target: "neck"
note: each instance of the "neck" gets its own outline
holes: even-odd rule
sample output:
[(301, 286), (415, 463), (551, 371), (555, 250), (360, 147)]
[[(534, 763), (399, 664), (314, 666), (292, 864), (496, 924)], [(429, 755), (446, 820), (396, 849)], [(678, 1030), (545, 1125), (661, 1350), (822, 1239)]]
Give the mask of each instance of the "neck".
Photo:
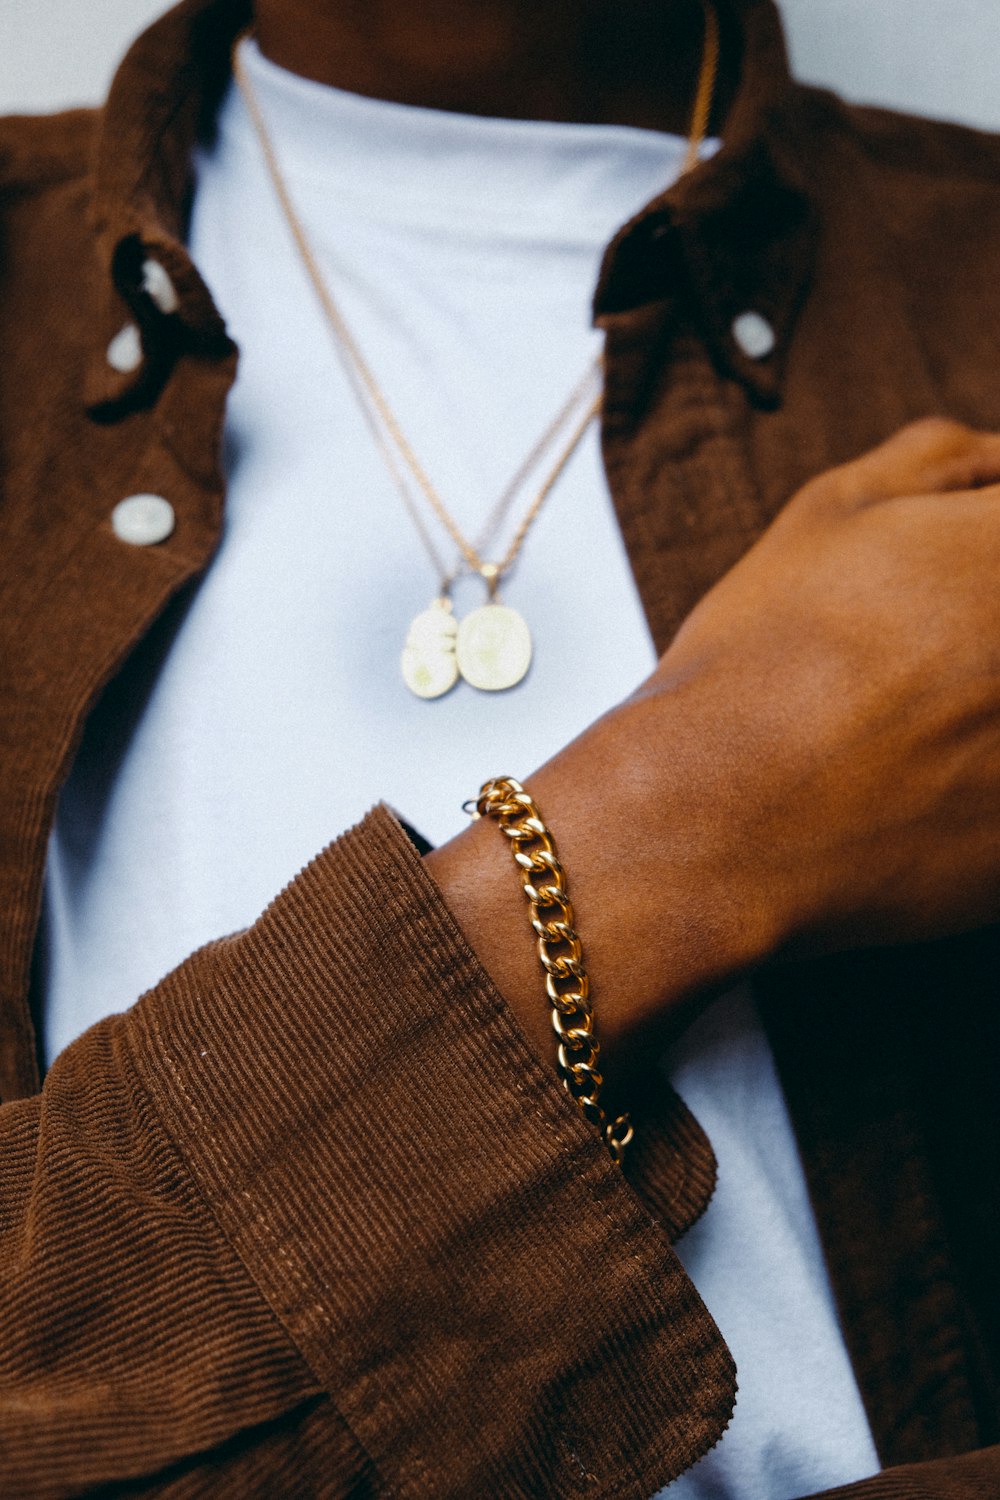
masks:
[[(411, 0), (255, 0), (255, 27), (260, 48), (273, 62), (303, 76), (358, 94), (422, 107), (498, 117), (625, 124), (685, 134), (688, 130), (704, 39), (703, 0), (421, 0), (418, 6)], [(730, 69), (734, 52), (725, 37), (712, 126), (717, 129), (734, 84)]]

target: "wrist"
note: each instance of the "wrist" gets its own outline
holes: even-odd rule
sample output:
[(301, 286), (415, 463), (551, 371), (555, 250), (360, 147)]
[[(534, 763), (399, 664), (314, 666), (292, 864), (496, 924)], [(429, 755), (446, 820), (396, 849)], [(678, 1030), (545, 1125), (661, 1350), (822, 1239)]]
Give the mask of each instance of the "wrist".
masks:
[[(777, 926), (759, 888), (745, 880), (738, 819), (733, 810), (732, 768), (719, 763), (722, 740), (717, 728), (701, 723), (690, 692), (658, 688), (641, 693), (605, 717), (525, 782), (556, 839), (594, 987), (596, 1029), (607, 1052), (650, 1023), (667, 1019), (698, 998), (716, 992), (765, 957), (777, 942)], [(504, 836), (484, 819), (426, 858), (428, 867), (470, 943), (541, 1054), (549, 1058), (554, 1042), (534, 940), (521, 885)]]

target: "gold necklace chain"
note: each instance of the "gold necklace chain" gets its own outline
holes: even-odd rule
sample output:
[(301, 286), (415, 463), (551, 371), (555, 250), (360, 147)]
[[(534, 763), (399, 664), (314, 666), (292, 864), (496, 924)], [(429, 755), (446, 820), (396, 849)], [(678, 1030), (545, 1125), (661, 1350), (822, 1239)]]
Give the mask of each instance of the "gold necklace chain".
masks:
[[(402, 429), (323, 276), (289, 192), (254, 91), (237, 50), (244, 31), (234, 47), (233, 70), (259, 140), (269, 174), (292, 236), (326, 318), (348, 358), (355, 386), (359, 384), (431, 508), (472, 570), (482, 572), (482, 551), (517, 491), (580, 403), (591, 381), (601, 368), (600, 357), (594, 362), (508, 484), (478, 545), (471, 544), (451, 516)], [(682, 173), (695, 166), (708, 128), (717, 75), (719, 54), (718, 16), (709, 0), (703, 0), (705, 19), (704, 47)], [(600, 393), (589, 404), (531, 504), (501, 562), (496, 567), (498, 575), (510, 570), (540, 509), (577, 448), (588, 425), (601, 409)], [(399, 482), (398, 469), (393, 469), (394, 478)]]
[(684, 176), (698, 165), (701, 149), (708, 132), (716, 89), (720, 56), (720, 31), (718, 17), (713, 0), (702, 0), (705, 27), (702, 57), (688, 136), (688, 144), (680, 175)]
[[(403, 655), (403, 677), (418, 696), (438, 697), (462, 675), (475, 686), (498, 691), (522, 679), (531, 660), (531, 638), (520, 615), (494, 602), (499, 580), (512, 568), (537, 517), (603, 404), (602, 390), (589, 395), (604, 366), (600, 355), (590, 366), (506, 486), (476, 543), (468, 539), (448, 510), (406, 436), (321, 271), (281, 171), (267, 125), (239, 52), (240, 42), (253, 31), (247, 27), (232, 44), (232, 70), (254, 128), (275, 194), (377, 447), (440, 579), (441, 598), (413, 622)], [(425, 525), (411, 481), (457, 549), (465, 566), (485, 579), (491, 603), (464, 620), (466, 665), (462, 665), (463, 635), (450, 617), (449, 590), (462, 567), (447, 570)], [(720, 56), (719, 22), (712, 0), (702, 0), (704, 15), (703, 51), (682, 174), (697, 165), (710, 120)], [(579, 412), (576, 422), (526, 510), (499, 562), (486, 562), (483, 556), (521, 489), (559, 435)]]
[(511, 566), (534, 519), (571, 457), (591, 420), (600, 408), (601, 398), (599, 387), (592, 395), (590, 390), (599, 382), (604, 360), (599, 356), (587, 369), (580, 381), (522, 462), (498, 499), (474, 545), (467, 554), (459, 544), (462, 563), (448, 570), (424, 526), (418, 505), (381, 429), (375, 424), (377, 442), (426, 550), (437, 570), (443, 595), (448, 596), (452, 585), (463, 570), (462, 564), (488, 578), (491, 565), (483, 562), (483, 554), (499, 531), (508, 512), (530, 476), (566, 425), (589, 397), (584, 416), (554, 470), (550, 471), (539, 493), (521, 522), (503, 560), (495, 566), (497, 578)]
[[(431, 509), (472, 571), (482, 573), (485, 566), (479, 549), (466, 538), (444, 504), (401, 427), (321, 271), (281, 171), (267, 125), (238, 50), (239, 42), (250, 33), (250, 28), (238, 37), (233, 52), (233, 71), (256, 132), (272, 184), (297, 249), (326, 318), (344, 355), (347, 372), (369, 419), (381, 453), (413, 516), (412, 498), (385, 440), (386, 433)], [(489, 526), (491, 531), (546, 450), (573, 412), (602, 366), (600, 358), (594, 361), (528, 455), (500, 498)], [(518, 529), (517, 546), (509, 550), (497, 575), (511, 566), (539, 509), (574, 452), (600, 405), (599, 395), (588, 404), (585, 421), (580, 422)], [(437, 563), (443, 582), (448, 576), (425, 532), (422, 538)]]

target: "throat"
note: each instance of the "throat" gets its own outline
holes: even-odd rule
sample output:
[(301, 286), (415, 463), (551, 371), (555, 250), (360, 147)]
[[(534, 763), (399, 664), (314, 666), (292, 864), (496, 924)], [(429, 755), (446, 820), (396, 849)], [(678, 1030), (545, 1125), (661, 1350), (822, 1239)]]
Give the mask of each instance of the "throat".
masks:
[[(503, 118), (629, 125), (683, 134), (688, 128), (705, 35), (704, 0), (423, 0), (419, 7), (406, 0), (256, 0), (255, 25), (260, 48), (274, 63), (300, 75), (353, 93), (426, 108)], [(739, 46), (724, 24), (724, 47), (711, 130), (717, 128), (734, 85)]]

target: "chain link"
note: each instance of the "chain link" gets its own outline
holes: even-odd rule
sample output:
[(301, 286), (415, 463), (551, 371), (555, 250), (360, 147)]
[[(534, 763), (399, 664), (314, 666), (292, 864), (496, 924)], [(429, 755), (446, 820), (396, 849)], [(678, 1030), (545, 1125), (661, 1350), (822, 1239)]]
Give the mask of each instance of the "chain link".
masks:
[[(439, 575), (445, 594), (462, 568), (447, 570), (421, 517), (411, 483), (454, 544), (466, 569), (494, 581), (511, 569), (536, 518), (575, 453), (592, 421), (601, 412), (603, 357), (597, 355), (520, 466), (494, 508), (477, 543), (468, 538), (451, 515), (409, 441), (322, 272), (288, 188), (263, 113), (240, 53), (240, 42), (254, 31), (250, 26), (238, 35), (232, 49), (232, 71), (260, 145), (266, 168), (297, 251), (335, 341), (344, 368), (392, 480)], [(521, 489), (564, 430), (580, 412), (499, 562), (488, 565), (482, 554), (492, 540)]]
[[(260, 144), (265, 165), (300, 258), (334, 338), (347, 375), (390, 476), (439, 575), (444, 595), (464, 568), (488, 580), (492, 595), (499, 580), (511, 570), (537, 517), (581, 443), (592, 421), (601, 414), (603, 403), (603, 359), (598, 356), (528, 454), (494, 508), (481, 535), (473, 541), (461, 530), (416, 454), (323, 275), (285, 181), (264, 116), (240, 54), (240, 41), (253, 33), (252, 25), (239, 34), (232, 48), (232, 70)], [(720, 49), (719, 21), (712, 0), (704, 0), (704, 43), (682, 175), (698, 165), (701, 148), (709, 128), (717, 80)], [(483, 552), (493, 541), (522, 487), (575, 416), (575, 421), (498, 562), (487, 563)], [(455, 546), (462, 562), (448, 571), (419, 510), (418, 495)]]
[(634, 1133), (628, 1114), (623, 1114), (610, 1121), (600, 1100), (604, 1080), (599, 1065), (601, 1047), (594, 1033), (594, 1019), (589, 980), (564, 873), (551, 835), (529, 793), (512, 777), (496, 777), (485, 783), (473, 805), (467, 804), (475, 815), (493, 819), (509, 841), (528, 904), (557, 1042), (557, 1071), (567, 1093), (573, 1098), (591, 1124), (597, 1127), (614, 1161), (621, 1165)]

